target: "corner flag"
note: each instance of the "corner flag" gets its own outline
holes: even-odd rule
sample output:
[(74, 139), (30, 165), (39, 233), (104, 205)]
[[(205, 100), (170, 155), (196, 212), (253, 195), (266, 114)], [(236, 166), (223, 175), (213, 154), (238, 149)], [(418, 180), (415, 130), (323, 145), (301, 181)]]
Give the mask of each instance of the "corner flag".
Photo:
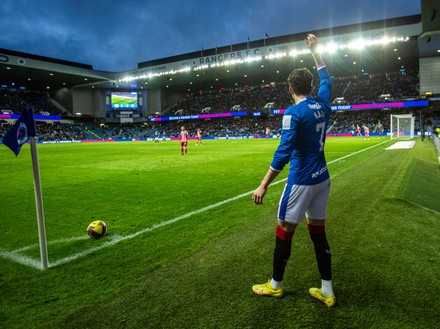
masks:
[(6, 134), (3, 139), (3, 143), (7, 146), (18, 156), (22, 146), (24, 144), (29, 140), (30, 142), (31, 153), (34, 181), (34, 187), (39, 236), (41, 264), (42, 269), (49, 268), (46, 235), (44, 215), (42, 192), (40, 174), (37, 148), (36, 127), (34, 119), (34, 114), (33, 107), (26, 107), (20, 116), (9, 131)]
[(26, 107), (23, 111), (19, 118), (12, 127), (6, 134), (3, 138), (3, 143), (7, 146), (18, 156), (22, 146), (24, 144), (28, 141), (30, 137), (36, 137), (36, 128), (34, 120), (34, 112), (32, 107)]

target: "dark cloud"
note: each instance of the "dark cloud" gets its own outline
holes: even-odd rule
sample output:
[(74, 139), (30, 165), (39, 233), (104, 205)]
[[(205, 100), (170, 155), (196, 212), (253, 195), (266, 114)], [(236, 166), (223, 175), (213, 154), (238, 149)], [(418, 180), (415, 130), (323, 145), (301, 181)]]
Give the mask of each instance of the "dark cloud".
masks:
[(419, 1), (409, 0), (372, 0), (368, 1), (352, 0), (285, 0), (281, 1), (269, 0), (243, 0), (191, 1), (153, 0), (149, 1), (133, 0), (126, 1), (78, 0), (63, 1), (45, 0), (3, 0), (0, 9), (0, 47), (52, 57), (92, 64), (96, 70), (120, 71), (135, 68), (138, 62), (200, 50), (202, 45), (205, 49), (232, 43), (246, 42), (248, 35), (251, 40), (263, 38), (266, 31), (271, 37), (316, 29), (421, 13)]

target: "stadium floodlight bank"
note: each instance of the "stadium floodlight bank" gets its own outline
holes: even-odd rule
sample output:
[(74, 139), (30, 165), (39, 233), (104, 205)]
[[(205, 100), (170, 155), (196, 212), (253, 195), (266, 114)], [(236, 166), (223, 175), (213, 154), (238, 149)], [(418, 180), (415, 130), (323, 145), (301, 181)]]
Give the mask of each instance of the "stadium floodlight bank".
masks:
[(391, 132), (390, 130), (391, 139), (412, 139), (414, 136), (414, 129), (415, 119), (412, 114), (406, 114), (402, 115), (390, 114), (390, 126)]

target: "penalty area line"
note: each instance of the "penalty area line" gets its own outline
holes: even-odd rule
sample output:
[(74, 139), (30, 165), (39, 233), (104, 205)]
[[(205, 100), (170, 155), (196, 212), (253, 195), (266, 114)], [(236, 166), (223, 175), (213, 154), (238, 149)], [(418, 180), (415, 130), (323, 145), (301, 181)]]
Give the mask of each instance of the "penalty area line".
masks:
[[(49, 268), (55, 267), (72, 261), (90, 254), (94, 252), (126, 240), (132, 239), (140, 235), (177, 222), (197, 214), (210, 210), (252, 194), (255, 190), (252, 190), (204, 207), (166, 221), (156, 224), (144, 229), (128, 235), (122, 236), (116, 236), (112, 239), (100, 245), (66, 257), (50, 262), (49, 263)], [(39, 262), (32, 258), (20, 255), (16, 252), (11, 252), (0, 250), (0, 256), (4, 256), (21, 264), (33, 267), (33, 268), (42, 269), (42, 268)], [(379, 146), (390, 141), (387, 140), (344, 156), (327, 162), (328, 165), (366, 151)], [(287, 181), (287, 178), (283, 178), (272, 183), (271, 186), (279, 184)], [(84, 237), (76, 237), (74, 238), (57, 240), (60, 241), (80, 240)]]

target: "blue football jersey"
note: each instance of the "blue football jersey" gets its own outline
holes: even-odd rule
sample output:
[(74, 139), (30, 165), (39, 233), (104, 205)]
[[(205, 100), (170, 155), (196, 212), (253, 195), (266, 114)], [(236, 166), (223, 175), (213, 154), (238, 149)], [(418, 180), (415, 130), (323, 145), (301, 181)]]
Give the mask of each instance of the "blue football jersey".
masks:
[(310, 95), (301, 101), (287, 109), (283, 117), (281, 140), (271, 164), (271, 169), (277, 171), (281, 171), (290, 160), (290, 168), (288, 180), (290, 184), (305, 185), (314, 185), (322, 182), (329, 178), (324, 152), (324, 148), (327, 129), (331, 111), (330, 99), (331, 95), (331, 79), (325, 66), (318, 69), (318, 74), (320, 78), (320, 84), (316, 100)]

